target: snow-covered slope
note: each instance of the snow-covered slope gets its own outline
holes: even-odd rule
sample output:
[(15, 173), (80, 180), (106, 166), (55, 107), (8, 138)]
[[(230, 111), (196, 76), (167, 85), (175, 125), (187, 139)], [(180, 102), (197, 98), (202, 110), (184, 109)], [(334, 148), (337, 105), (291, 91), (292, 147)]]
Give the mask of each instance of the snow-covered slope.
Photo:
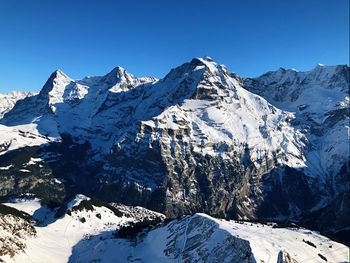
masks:
[[(94, 205), (90, 208), (82, 203), (91, 199), (83, 195), (78, 195), (67, 204), (68, 212), (57, 218), (53, 217), (57, 210), (51, 211), (45, 207), (41, 207), (38, 199), (18, 199), (6, 204), (33, 214), (33, 218), (39, 220), (32, 235), (22, 240), (23, 246), (21, 250), (17, 250), (12, 256), (8, 255), (0, 256), (6, 262), (76, 262), (212, 262), (281, 262), (282, 257), (292, 259), (296, 262), (324, 262), (323, 256), (329, 262), (348, 262), (349, 254), (349, 248), (339, 243), (332, 241), (316, 232), (300, 228), (277, 228), (275, 223), (263, 224), (238, 221), (231, 221), (216, 219), (204, 214), (198, 214), (191, 216), (186, 216), (168, 223), (161, 223), (156, 226), (140, 229), (138, 234), (123, 239), (115, 232), (135, 222), (165, 217), (162, 215), (140, 207), (136, 208), (118, 205), (127, 216), (117, 216), (107, 207)], [(0, 232), (0, 238), (7, 234)]]
[(306, 159), (304, 173), (315, 178), (320, 189), (319, 202), (312, 210), (320, 209), (328, 212), (315, 213), (318, 215), (312, 219), (317, 221), (323, 217), (327, 217), (327, 213), (333, 213), (336, 218), (348, 218), (349, 210), (347, 205), (341, 209), (337, 204), (350, 202), (348, 193), (350, 189), (349, 182), (350, 166), (350, 135), (349, 131), (350, 121), (349, 103), (350, 69), (348, 65), (326, 66), (319, 64), (312, 70), (305, 72), (299, 72), (295, 70), (288, 70), (281, 68), (276, 71), (267, 73), (255, 79), (240, 79), (245, 88), (265, 98), (273, 105), (283, 110), (295, 113), (296, 118), (294, 122), (301, 126), (304, 134), (308, 138), (309, 146), (304, 152)]
[(17, 101), (25, 98), (29, 96), (33, 96), (36, 94), (32, 92), (24, 92), (18, 91), (14, 91), (9, 93), (4, 94), (0, 94), (0, 119), (9, 111), (13, 108)]
[[(312, 142), (312, 149), (307, 155), (308, 164), (313, 171), (317, 170), (317, 174), (325, 176), (321, 180), (332, 181), (333, 176), (338, 173), (342, 165), (349, 160), (349, 121), (349, 88), (350, 70), (347, 65), (329, 66), (318, 64), (313, 70), (305, 72), (299, 72), (296, 70), (288, 70), (281, 68), (274, 72), (269, 72), (255, 79), (243, 79), (244, 87), (249, 90), (263, 97), (275, 106), (283, 110), (296, 113), (298, 121), (303, 123), (304, 128), (309, 131), (308, 137)], [(332, 175), (331, 179), (328, 175)]]
[(49, 138), (40, 134), (37, 130), (35, 124), (24, 125), (20, 125), (15, 127), (10, 127), (0, 124), (0, 155), (1, 155), (13, 150), (28, 146), (34, 146), (43, 145), (55, 139), (53, 138)]
[[(72, 248), (79, 242), (83, 240), (88, 240), (91, 236), (114, 231), (120, 227), (135, 222), (141, 221), (146, 219), (151, 220), (155, 218), (165, 218), (161, 214), (142, 208), (126, 208), (124, 205), (124, 210), (131, 211), (137, 209), (138, 213), (138, 217), (132, 217), (127, 212), (122, 216), (117, 214), (108, 207), (92, 205), (91, 207), (87, 206), (78, 206), (84, 201), (90, 201), (89, 197), (82, 195), (78, 195), (68, 203), (66, 208), (68, 212), (60, 216), (57, 216), (58, 208), (52, 211), (45, 206), (40, 206), (40, 200), (36, 199), (13, 199), (11, 203), (4, 204), (29, 213), (39, 222), (35, 226), (35, 236), (28, 235), (21, 250), (15, 250), (13, 255), (7, 254), (0, 258), (8, 262), (34, 262), (38, 263), (43, 262), (67, 262), (72, 252)], [(0, 232), (0, 239), (4, 237), (4, 232)], [(108, 235), (112, 236), (112, 232)]]

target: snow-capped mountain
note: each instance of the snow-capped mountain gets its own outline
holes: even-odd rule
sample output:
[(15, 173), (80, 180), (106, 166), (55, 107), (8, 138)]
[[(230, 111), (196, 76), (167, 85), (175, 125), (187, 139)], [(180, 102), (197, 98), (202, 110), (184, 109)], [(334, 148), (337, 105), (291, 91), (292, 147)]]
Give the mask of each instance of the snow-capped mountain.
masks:
[[(349, 66), (319, 66), (308, 72), (281, 69), (254, 79), (239, 77), (208, 57), (194, 59), (172, 70), (162, 80), (150, 77), (137, 78), (118, 66), (103, 77), (88, 77), (78, 80), (73, 80), (59, 70), (52, 74), (39, 94), (19, 100), (13, 108), (0, 119), (0, 174), (2, 179), (1, 196), (14, 196), (30, 192), (48, 202), (62, 202), (71, 195), (81, 192), (95, 195), (105, 200), (124, 203), (130, 205), (141, 205), (163, 213), (170, 217), (201, 212), (222, 217), (253, 220), (271, 218), (282, 220), (291, 219), (326, 232), (341, 233), (349, 231), (349, 180), (349, 150), (347, 146), (349, 142), (349, 97), (347, 90), (349, 82)], [(337, 215), (336, 221), (329, 215)]]
[[(349, 105), (350, 101), (349, 88), (349, 69), (348, 65), (328, 66), (318, 64), (313, 70), (306, 72), (299, 72), (295, 70), (288, 70), (281, 68), (275, 72), (269, 72), (256, 79), (243, 79), (244, 85), (247, 89), (263, 97), (275, 106), (283, 110), (296, 113), (298, 119), (311, 134), (307, 137), (312, 140), (313, 150), (309, 154), (308, 158), (313, 170), (317, 170), (319, 174), (323, 174), (326, 181), (333, 178), (327, 178), (327, 174), (333, 176), (341, 169), (341, 165), (348, 161), (349, 149), (347, 145), (349, 134)], [(316, 161), (312, 161), (313, 158), (319, 159)]]
[[(54, 263), (73, 262), (207, 262), (306, 262), (347, 262), (349, 255), (349, 248), (339, 243), (332, 241), (316, 232), (294, 226), (283, 229), (274, 223), (252, 223), (239, 221), (216, 219), (204, 214), (196, 214), (192, 216), (186, 216), (170, 221), (164, 221), (164, 215), (139, 207), (130, 207), (123, 205), (108, 205), (83, 195), (77, 195), (66, 203), (62, 211), (62, 207), (52, 210), (40, 205), (40, 200), (31, 198), (21, 199), (13, 199), (4, 205), (29, 213), (37, 222), (34, 227), (29, 225), (27, 221), (12, 215), (0, 216), (0, 243), (5, 236), (6, 243), (0, 256), (0, 260), (7, 262), (50, 262)], [(16, 238), (16, 242), (9, 242), (6, 231), (12, 227), (22, 234), (11, 237)], [(5, 218), (6, 224), (1, 223)]]
[[(255, 79), (241, 79), (245, 88), (265, 98), (272, 104), (280, 109), (295, 113), (296, 118), (294, 122), (300, 124), (309, 142), (309, 148), (305, 151), (306, 167), (303, 172), (309, 177), (313, 177), (317, 180), (317, 184), (321, 189), (320, 202), (318, 207), (311, 209), (314, 211), (323, 206), (320, 213), (316, 212), (311, 221), (322, 221), (324, 217), (334, 214), (336, 218), (340, 218), (349, 213), (349, 160), (349, 138), (350, 134), (349, 129), (350, 78), (350, 71), (348, 65), (328, 66), (318, 64), (314, 69), (306, 72), (299, 72), (295, 69), (289, 70), (281, 68), (274, 72), (269, 72)], [(331, 200), (331, 205), (324, 205)]]
[(5, 114), (12, 109), (18, 100), (21, 100), (29, 96), (32, 96), (36, 94), (32, 92), (24, 92), (18, 91), (14, 91), (9, 93), (3, 94), (0, 93), (0, 117), (1, 119), (4, 115)]

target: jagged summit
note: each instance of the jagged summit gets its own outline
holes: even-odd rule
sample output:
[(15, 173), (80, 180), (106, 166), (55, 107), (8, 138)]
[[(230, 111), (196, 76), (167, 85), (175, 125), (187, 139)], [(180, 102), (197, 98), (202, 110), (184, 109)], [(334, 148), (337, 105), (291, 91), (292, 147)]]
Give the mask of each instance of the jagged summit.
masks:
[(68, 77), (62, 70), (58, 69), (54, 71), (56, 74), (64, 77), (68, 78)]
[(203, 59), (208, 61), (213, 62), (213, 59), (209, 56), (204, 56)]
[(124, 81), (129, 84), (134, 83), (136, 79), (136, 77), (129, 73), (123, 68), (119, 66), (117, 66), (111, 71), (107, 74), (101, 78), (101, 81), (113, 86), (118, 83)]
[(58, 96), (62, 96), (64, 91), (63, 87), (67, 85), (71, 80), (67, 75), (60, 70), (55, 70), (50, 76), (49, 78), (44, 85), (39, 94), (42, 97), (46, 97), (51, 96), (49, 97)]
[(193, 73), (194, 74), (201, 75), (206, 73), (204, 72), (210, 72), (210, 74), (214, 76), (214, 75), (218, 76), (224, 74), (229, 75), (227, 68), (223, 65), (218, 64), (211, 59), (210, 57), (206, 56), (202, 58), (194, 58), (189, 62), (185, 63), (182, 65), (173, 69), (165, 76), (163, 80), (173, 80), (182, 78), (186, 78), (186, 76)]
[(132, 75), (129, 73), (123, 68), (119, 66), (118, 66), (114, 68), (108, 73), (104, 76), (102, 77), (107, 78), (113, 76), (117, 78), (120, 78), (126, 75)]

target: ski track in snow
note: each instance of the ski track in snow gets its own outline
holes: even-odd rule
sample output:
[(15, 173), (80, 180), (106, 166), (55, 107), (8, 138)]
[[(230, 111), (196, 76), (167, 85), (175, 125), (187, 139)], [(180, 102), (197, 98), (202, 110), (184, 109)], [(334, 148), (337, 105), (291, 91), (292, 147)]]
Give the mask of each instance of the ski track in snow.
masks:
[(178, 258), (178, 263), (180, 263), (180, 261), (182, 258), (183, 252), (185, 248), (187, 240), (187, 233), (188, 225), (189, 217), (187, 217), (185, 221), (185, 227), (183, 241), (184, 239), (183, 244), (181, 251), (181, 252)]

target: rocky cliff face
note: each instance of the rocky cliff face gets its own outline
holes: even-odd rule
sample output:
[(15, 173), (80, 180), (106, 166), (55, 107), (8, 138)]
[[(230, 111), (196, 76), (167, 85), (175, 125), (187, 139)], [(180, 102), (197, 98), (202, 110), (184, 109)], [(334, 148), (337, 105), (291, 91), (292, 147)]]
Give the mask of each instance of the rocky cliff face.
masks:
[[(36, 230), (31, 224), (30, 220), (25, 217), (24, 213), (10, 207), (0, 204), (0, 257), (5, 256), (7, 256), (11, 258), (15, 256), (16, 254), (24, 252), (26, 248), (26, 240), (32, 238), (36, 236)], [(0, 262), (6, 262), (1, 259), (0, 258)]]
[(298, 261), (294, 260), (289, 254), (288, 252), (284, 250), (285, 251), (280, 251), (279, 255), (278, 253), (278, 258), (277, 263), (298, 263)]
[[(33, 185), (51, 186), (60, 200), (77, 192), (93, 194), (108, 200), (134, 205), (142, 205), (162, 212), (171, 217), (198, 212), (239, 219), (286, 218), (302, 221), (323, 209), (335, 209), (334, 213), (346, 218), (346, 209), (330, 207), (332, 201), (343, 195), (345, 204), (350, 202), (344, 194), (349, 188), (347, 177), (349, 173), (348, 128), (349, 97), (346, 92), (349, 84), (349, 68), (345, 66), (328, 67), (318, 66), (309, 72), (280, 69), (255, 79), (241, 78), (206, 57), (195, 59), (171, 71), (164, 79), (146, 78), (137, 78), (119, 67), (102, 77), (90, 77), (79, 80), (73, 80), (59, 70), (53, 73), (39, 94), (22, 100), (0, 120), (0, 129), (12, 131), (1, 143), (0, 173), (4, 187), (1, 192), (3, 196), (29, 191), (49, 200), (54, 198)], [(334, 231), (348, 229), (347, 222), (335, 223), (328, 217), (316, 227)], [(33, 157), (41, 160), (35, 169), (27, 165), (31, 158), (21, 148), (28, 145), (29, 140), (31, 146), (40, 145)], [(11, 156), (17, 156), (17, 165), (12, 168)], [(13, 139), (21, 133), (27, 136), (25, 140)], [(22, 186), (13, 190), (15, 184)]]

